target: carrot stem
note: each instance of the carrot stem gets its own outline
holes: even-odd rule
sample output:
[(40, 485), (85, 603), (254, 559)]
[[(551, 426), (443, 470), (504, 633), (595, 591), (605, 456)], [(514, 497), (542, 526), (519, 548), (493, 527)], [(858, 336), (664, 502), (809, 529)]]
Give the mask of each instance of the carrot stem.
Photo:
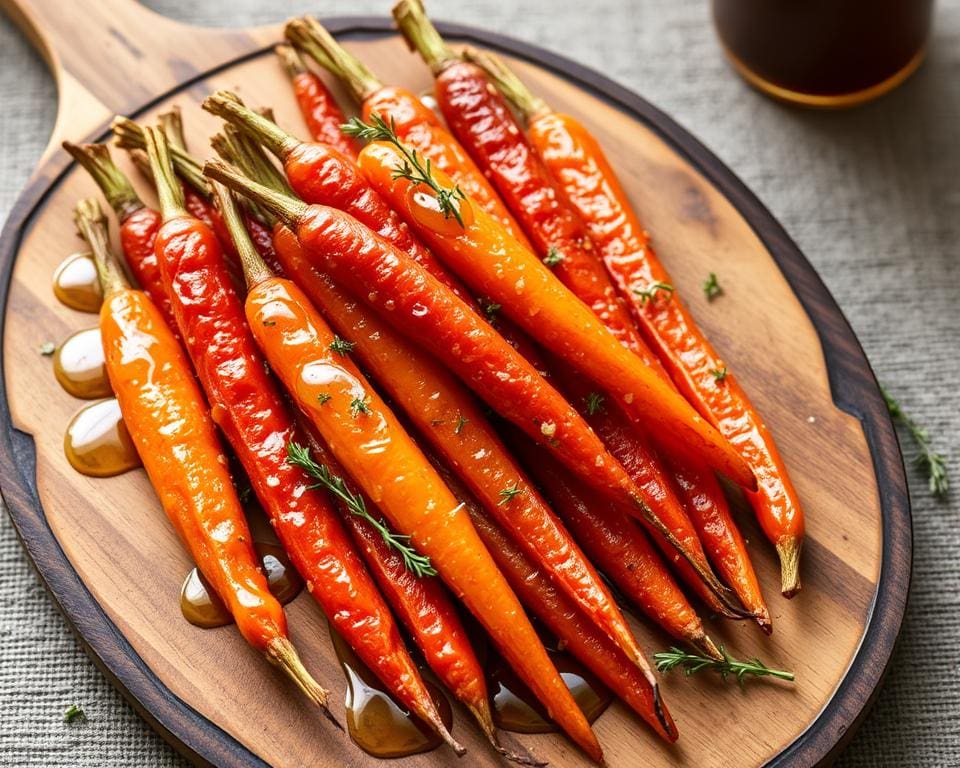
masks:
[(492, 53), (479, 50), (468, 46), (462, 53), (464, 59), (480, 67), (494, 82), (497, 88), (516, 110), (519, 114), (524, 123), (528, 123), (536, 117), (549, 111), (549, 107), (543, 99), (533, 94), (517, 75), (506, 65), (500, 57)]
[(129, 288), (130, 284), (116, 255), (110, 247), (106, 218), (96, 198), (87, 198), (80, 201), (75, 208), (74, 219), (79, 231), (91, 250), (104, 297), (113, 292)]
[(173, 106), (171, 109), (158, 115), (158, 120), (160, 127), (167, 139), (169, 146), (183, 152), (187, 152), (187, 147), (183, 129), (183, 124), (182, 115), (179, 107)]
[(293, 226), (306, 214), (309, 206), (296, 198), (283, 194), (251, 180), (220, 162), (210, 161), (204, 165), (204, 175), (245, 196), (266, 208), (286, 224)]
[(267, 118), (245, 107), (235, 95), (228, 91), (220, 90), (207, 97), (202, 105), (203, 109), (235, 125), (239, 128), (249, 133), (262, 143), (282, 161), (299, 145), (299, 141)]
[(401, 0), (393, 7), (392, 15), (410, 50), (419, 53), (434, 75), (438, 74), (451, 63), (458, 60), (457, 54), (449, 47), (428, 18), (421, 0)]
[(214, 195), (240, 260), (248, 290), (274, 275), (257, 251), (245, 226), (231, 191), (224, 185), (215, 181), (213, 185)]
[(355, 99), (360, 103), (371, 94), (381, 89), (383, 84), (363, 62), (342, 48), (330, 34), (315, 18), (308, 16), (288, 22), (285, 32), (287, 39), (299, 50), (312, 58), (321, 66), (343, 81)]
[(169, 145), (165, 136), (161, 130), (148, 126), (143, 129), (146, 150), (150, 163), (157, 191), (161, 212), (165, 221), (174, 218), (187, 215), (182, 189), (175, 174), (170, 156)]
[[(211, 199), (212, 192), (209, 185), (203, 176), (199, 163), (181, 147), (168, 141), (168, 151), (177, 174), (198, 194), (208, 201)], [(115, 136), (117, 146), (123, 149), (132, 150), (146, 150), (146, 141), (143, 127), (125, 117), (117, 116), (113, 121), (111, 126)]]
[(77, 145), (65, 140), (62, 146), (91, 176), (100, 188), (108, 203), (115, 212), (121, 223), (136, 211), (144, 207), (144, 204), (128, 179), (112, 160), (108, 147), (100, 144), (89, 144)]

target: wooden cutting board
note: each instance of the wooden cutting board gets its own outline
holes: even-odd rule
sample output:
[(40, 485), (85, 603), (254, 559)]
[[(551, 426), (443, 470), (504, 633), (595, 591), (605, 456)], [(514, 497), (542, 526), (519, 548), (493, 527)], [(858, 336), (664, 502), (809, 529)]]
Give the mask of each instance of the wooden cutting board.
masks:
[[(911, 572), (911, 525), (905, 478), (896, 438), (866, 358), (835, 302), (781, 227), (733, 174), (671, 119), (636, 95), (567, 59), (503, 37), (454, 25), (439, 25), (449, 39), (497, 49), (554, 108), (576, 114), (599, 136), (697, 318), (768, 419), (803, 500), (808, 522), (801, 595), (789, 602), (779, 597), (775, 557), (748, 515), (742, 521), (774, 617), (775, 633), (769, 640), (748, 624), (712, 624), (710, 632), (742, 656), (758, 655), (771, 665), (796, 671), (796, 685), (754, 682), (744, 691), (709, 678), (665, 677), (664, 691), (682, 733), (678, 745), (667, 749), (621, 706), (615, 705), (595, 723), (610, 766), (806, 766), (827, 763), (852, 732), (878, 689), (901, 624)], [(199, 630), (181, 619), (177, 597), (189, 563), (141, 471), (98, 481), (71, 470), (62, 449), (64, 427), (82, 403), (63, 392), (38, 348), (96, 321), (56, 302), (51, 291), (51, 272), (79, 244), (69, 215), (76, 199), (94, 193), (94, 185), (59, 148), (60, 140), (101, 140), (115, 111), (143, 120), (174, 104), (182, 106), (193, 150), (206, 155), (207, 137), (218, 125), (197, 106), (206, 94), (219, 86), (237, 90), (250, 104), (274, 106), (280, 123), (305, 136), (288, 84), (269, 47), (281, 37), (279, 27), (240, 31), (196, 30), (160, 17), (129, 0), (101, 0), (78, 9), (53, 0), (0, 0), (43, 52), (58, 81), (61, 108), (50, 145), (6, 223), (0, 243), (3, 333), (3, 400), (0, 430), (0, 482), (12, 519), (36, 568), (96, 663), (140, 712), (173, 746), (201, 766), (372, 766), (378, 764), (309, 710), (231, 629)], [(327, 26), (379, 73), (417, 90), (430, 87), (428, 72), (393, 32), (388, 19), (327, 19)], [(341, 712), (344, 686), (320, 612), (305, 593), (288, 607), (293, 636), (310, 668), (335, 691), (334, 712)], [(463, 763), (441, 750), (404, 760), (403, 766), (492, 765), (496, 762), (461, 711), (454, 730), (471, 751)], [(586, 764), (562, 738), (545, 734), (521, 739), (556, 767)], [(711, 271), (718, 273), (725, 295), (708, 305), (699, 286)], [(643, 646), (652, 652), (668, 645), (666, 636), (636, 623)]]

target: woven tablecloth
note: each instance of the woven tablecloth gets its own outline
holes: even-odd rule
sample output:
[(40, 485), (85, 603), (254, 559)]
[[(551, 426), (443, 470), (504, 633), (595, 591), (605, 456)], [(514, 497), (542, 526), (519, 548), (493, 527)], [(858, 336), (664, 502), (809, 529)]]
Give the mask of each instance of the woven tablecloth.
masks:
[[(472, 24), (525, 39), (602, 70), (666, 111), (705, 143), (751, 187), (787, 229), (823, 277), (855, 329), (880, 380), (930, 432), (960, 485), (960, 403), (956, 396), (960, 372), (960, 2), (939, 2), (929, 60), (903, 87), (878, 102), (850, 112), (818, 113), (785, 108), (753, 92), (731, 72), (719, 49), (705, 0), (603, 0), (585, 5), (578, 0), (433, 2), (429, 6), (435, 18)], [(5, 514), (0, 523), (0, 759), (3, 766), (92, 767), (186, 765), (137, 716), (87, 659), (30, 567)], [(960, 589), (958, 491), (945, 502), (933, 501), (921, 476), (909, 469), (914, 521), (914, 581), (906, 622), (888, 680), (871, 715), (838, 763), (845, 768), (885, 766), (960, 766)], [(0, 16), (0, 219), (4, 219), (44, 146), (55, 115), (55, 88), (40, 59), (6, 18)], [(223, 26), (267, 23), (307, 11), (319, 15), (387, 14), (390, 0), (353, 0), (348, 8), (329, 1), (270, 3), (259, 0), (149, 0), (155, 10), (192, 23)], [(74, 701), (85, 709), (87, 720), (64, 723), (63, 709)], [(905, 442), (907, 460), (915, 450)]]

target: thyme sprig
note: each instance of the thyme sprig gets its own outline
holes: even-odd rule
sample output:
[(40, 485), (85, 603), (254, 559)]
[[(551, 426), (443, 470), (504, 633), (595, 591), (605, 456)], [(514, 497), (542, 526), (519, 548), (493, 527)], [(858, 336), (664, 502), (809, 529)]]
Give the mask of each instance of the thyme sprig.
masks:
[(661, 294), (665, 295), (668, 302), (671, 299), (675, 290), (673, 286), (665, 282), (657, 281), (650, 284), (646, 289), (634, 289), (633, 293), (639, 297), (641, 305), (645, 306), (648, 302), (653, 303), (658, 297)]
[(433, 576), (437, 573), (428, 557), (419, 553), (409, 542), (410, 536), (398, 534), (391, 530), (384, 521), (378, 520), (367, 511), (363, 497), (350, 491), (342, 478), (331, 473), (327, 465), (317, 464), (312, 458), (308, 448), (291, 441), (287, 446), (288, 461), (291, 465), (299, 467), (308, 475), (318, 481), (310, 489), (325, 489), (342, 501), (350, 513), (363, 519), (373, 526), (388, 546), (396, 550), (402, 557), (405, 567), (417, 577)]
[(772, 669), (756, 658), (746, 661), (739, 661), (729, 655), (722, 645), (719, 648), (724, 658), (720, 660), (688, 652), (673, 646), (669, 650), (654, 654), (654, 660), (658, 671), (666, 673), (677, 667), (681, 668), (686, 676), (690, 676), (704, 669), (716, 671), (724, 681), (731, 675), (735, 676), (738, 683), (742, 686), (747, 676), (771, 676), (782, 680), (793, 681), (796, 676), (791, 672)]
[(499, 492), (501, 499), (498, 503), (499, 506), (503, 506), (510, 503), (513, 499), (522, 494), (524, 490), (518, 486), (517, 481), (514, 481), (511, 485), (504, 488)]
[(358, 117), (352, 118), (340, 128), (345, 134), (362, 140), (375, 141), (385, 141), (394, 145), (403, 155), (404, 161), (394, 169), (393, 179), (404, 178), (415, 184), (425, 184), (435, 193), (438, 207), (444, 218), (453, 217), (463, 229), (465, 225), (460, 208), (460, 201), (467, 199), (458, 184), (451, 189), (440, 185), (433, 176), (432, 164), (429, 158), (421, 158), (417, 151), (408, 147), (400, 141), (395, 128), (395, 122), (391, 116), (389, 124), (377, 113), (370, 115), (370, 123), (365, 123)]
[(886, 389), (881, 384), (881, 392), (892, 419), (906, 427), (920, 451), (913, 460), (914, 465), (927, 475), (930, 492), (937, 497), (942, 498), (947, 495), (949, 488), (949, 480), (944, 456), (933, 449), (928, 431), (917, 423), (912, 417), (908, 415)]

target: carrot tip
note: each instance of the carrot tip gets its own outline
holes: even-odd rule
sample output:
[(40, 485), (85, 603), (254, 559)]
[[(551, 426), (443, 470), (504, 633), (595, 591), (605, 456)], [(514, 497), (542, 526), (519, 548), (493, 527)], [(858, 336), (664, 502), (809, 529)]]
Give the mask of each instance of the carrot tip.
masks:
[(304, 666), (291, 642), (286, 637), (276, 637), (269, 643), (265, 653), (268, 660), (284, 672), (310, 700), (320, 707), (326, 718), (340, 730), (344, 730), (342, 726), (330, 712), (328, 706), (328, 691), (318, 684)]
[(692, 647), (708, 657), (719, 661), (723, 661), (725, 657), (709, 636), (704, 633), (701, 636), (690, 639), (689, 641)]
[(757, 623), (766, 636), (771, 636), (773, 632), (773, 625), (769, 613), (765, 608), (756, 617)]
[(799, 569), (802, 546), (802, 540), (797, 537), (782, 537), (775, 546), (781, 563), (781, 590), (784, 597), (789, 599), (795, 596), (801, 589)]

